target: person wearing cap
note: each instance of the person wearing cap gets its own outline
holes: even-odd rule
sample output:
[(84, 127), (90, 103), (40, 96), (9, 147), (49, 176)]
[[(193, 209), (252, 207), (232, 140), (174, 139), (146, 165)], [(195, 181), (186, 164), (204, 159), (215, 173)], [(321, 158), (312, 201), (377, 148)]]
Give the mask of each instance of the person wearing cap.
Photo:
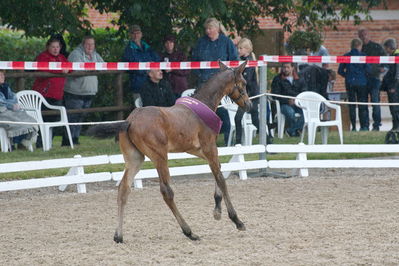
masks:
[[(164, 73), (164, 78), (168, 80), (172, 86), (172, 90), (176, 97), (176, 99), (180, 97), (182, 92), (188, 89), (188, 82), (187, 78), (190, 72), (189, 70), (166, 70)], [(171, 35), (167, 35), (164, 39), (164, 50), (161, 54), (161, 61), (170, 62), (182, 62), (187, 61), (186, 55), (181, 51), (176, 48), (176, 40), (175, 36)]]
[[(123, 62), (159, 62), (160, 59), (157, 53), (153, 51), (149, 44), (142, 40), (143, 35), (140, 26), (136, 25), (132, 25), (129, 29), (130, 39), (124, 51), (122, 59)], [(140, 89), (147, 77), (146, 71), (142, 70), (135, 70), (133, 71), (129, 71), (130, 87), (133, 93), (135, 99), (139, 97), (139, 93)]]

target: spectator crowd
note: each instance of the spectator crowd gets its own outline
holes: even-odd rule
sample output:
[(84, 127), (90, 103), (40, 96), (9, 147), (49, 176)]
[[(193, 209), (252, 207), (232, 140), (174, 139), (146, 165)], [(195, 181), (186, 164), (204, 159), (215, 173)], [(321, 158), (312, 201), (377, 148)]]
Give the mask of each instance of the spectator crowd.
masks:
[[(251, 39), (241, 37), (236, 46), (229, 37), (222, 23), (213, 17), (204, 22), (204, 35), (198, 39), (188, 56), (178, 45), (176, 36), (172, 34), (166, 35), (163, 40), (163, 50), (158, 52), (149, 45), (139, 25), (130, 25), (129, 30), (130, 38), (121, 56), (122, 62), (162, 62), (207, 61), (256, 60)], [(200, 87), (216, 73), (219, 69), (173, 70), (153, 70), (148, 71), (140, 70), (129, 71), (129, 87), (134, 100), (141, 98), (142, 106), (172, 106), (185, 90), (189, 89), (191, 84), (196, 88)], [(365, 64), (341, 63), (337, 73), (345, 79), (345, 86), (350, 102), (380, 103), (380, 91), (386, 91), (389, 103), (399, 103), (399, 64)], [(336, 78), (335, 72), (329, 68), (329, 64), (305, 64), (283, 63), (279, 72), (271, 82), (271, 93), (294, 97), (304, 91), (313, 91), (328, 99)], [(71, 77), (36, 78), (32, 89), (40, 93), (52, 105), (65, 106), (67, 110), (89, 108), (98, 90), (98, 76)], [(96, 52), (96, 44), (94, 36), (85, 36), (80, 44), (68, 54), (63, 37), (58, 34), (50, 37), (46, 44), (45, 50), (36, 57), (36, 61), (55, 62), (105, 62), (100, 54)], [(352, 40), (346, 56), (399, 56), (396, 39), (390, 38), (384, 41), (381, 45), (371, 40), (367, 29), (359, 29), (357, 38)], [(273, 101), (279, 101), (281, 112), (286, 118), (286, 135), (291, 137), (300, 136), (304, 124), (303, 111), (290, 99), (275, 96)], [(372, 105), (372, 122), (370, 129), (368, 105), (349, 104), (349, 116), (352, 127), (352, 131), (356, 131), (356, 110), (360, 121), (359, 131), (380, 130), (381, 122), (381, 109), (379, 105)], [(14, 93), (4, 80), (4, 71), (0, 71), (0, 118), (14, 118), (20, 121), (31, 121), (18, 107)], [(41, 139), (38, 135), (37, 126), (13, 126), (0, 124), (8, 132), (8, 136), (13, 137), (13, 143), (27, 146), (36, 142), (36, 147), (42, 147)], [(247, 67), (243, 74), (246, 81), (249, 96), (259, 95), (258, 73), (256, 67)], [(228, 111), (222, 107), (217, 109), (217, 114), (223, 122), (221, 132), (227, 145), (231, 125)], [(245, 111), (239, 108), (234, 118), (236, 129), (235, 144), (241, 143), (242, 121)], [(253, 125), (259, 130), (258, 98), (256, 99), (250, 112)], [(394, 131), (399, 131), (399, 106), (390, 106)], [(81, 132), (81, 125), (70, 125), (73, 143), (78, 146)], [(71, 113), (67, 115), (70, 122), (83, 122), (85, 116), (81, 113)], [(321, 45), (317, 51), (307, 51), (307, 55), (329, 55), (327, 48)], [(70, 144), (65, 132), (58, 132), (62, 137), (62, 147)], [(68, 73), (68, 69), (58, 71), (46, 71), (52, 73)], [(275, 116), (275, 105), (271, 104), (269, 111)], [(268, 119), (269, 129), (275, 127), (275, 123)], [(54, 121), (55, 117), (47, 116), (45, 121)], [(327, 112), (324, 108), (321, 113)], [(191, 77), (196, 78), (192, 82)]]

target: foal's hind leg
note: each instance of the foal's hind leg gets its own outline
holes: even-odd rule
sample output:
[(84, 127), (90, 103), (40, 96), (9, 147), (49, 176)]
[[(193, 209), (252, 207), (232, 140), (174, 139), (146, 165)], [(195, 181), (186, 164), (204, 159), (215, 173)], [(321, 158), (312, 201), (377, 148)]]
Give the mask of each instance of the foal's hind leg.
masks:
[(192, 240), (199, 240), (198, 236), (192, 233), (191, 229), (185, 221), (178, 210), (176, 205), (174, 201), (174, 193), (169, 184), (170, 179), (170, 175), (169, 170), (167, 164), (167, 159), (161, 158), (152, 161), (155, 163), (159, 175), (160, 181), (160, 190), (164, 200), (172, 212), (180, 226), (184, 234), (185, 235)]
[(221, 218), (221, 209), (222, 193), (219, 187), (216, 182), (215, 187), (215, 191), (214, 196), (215, 204), (214, 213), (213, 211), (214, 219), (216, 220), (220, 220)]
[[(230, 198), (225, 180), (221, 172), (220, 168), (220, 164), (217, 152), (217, 146), (213, 146), (208, 149), (203, 148), (203, 152), (207, 159), (211, 169), (216, 181), (216, 183), (222, 193), (225, 202), (229, 217), (235, 224), (238, 230), (245, 230), (245, 225), (240, 221), (232, 204)], [(217, 211), (220, 209), (221, 212), (220, 202), (223, 198), (217, 196), (217, 189), (215, 189), (215, 204), (216, 202), (214, 214), (215, 219), (219, 218), (218, 217)], [(209, 145), (202, 145), (205, 146), (211, 146)]]
[(118, 206), (118, 226), (115, 233), (114, 238), (115, 243), (123, 243), (123, 235), (122, 231), (124, 211), (125, 206), (129, 195), (131, 190), (133, 179), (137, 173), (140, 169), (140, 167), (144, 160), (144, 156), (131, 142), (128, 138), (127, 134), (128, 133), (124, 132), (119, 134), (119, 138), (120, 146), (124, 156), (125, 162), (125, 171), (122, 180), (119, 185), (117, 202)]

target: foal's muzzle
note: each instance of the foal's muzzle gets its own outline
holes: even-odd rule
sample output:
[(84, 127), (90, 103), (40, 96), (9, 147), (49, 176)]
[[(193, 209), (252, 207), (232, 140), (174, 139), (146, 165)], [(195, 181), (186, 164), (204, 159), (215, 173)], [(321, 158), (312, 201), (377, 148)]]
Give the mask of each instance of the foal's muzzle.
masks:
[(249, 100), (245, 101), (245, 105), (243, 109), (247, 112), (249, 112), (250, 111), (252, 107), (252, 103), (251, 100), (247, 99)]

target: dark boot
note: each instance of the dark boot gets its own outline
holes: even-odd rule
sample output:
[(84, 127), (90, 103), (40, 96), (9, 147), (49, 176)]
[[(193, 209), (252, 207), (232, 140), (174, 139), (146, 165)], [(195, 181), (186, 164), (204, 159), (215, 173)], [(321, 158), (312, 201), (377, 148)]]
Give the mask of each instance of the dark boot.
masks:
[(40, 135), (37, 136), (36, 148), (40, 149), (41, 148), (43, 147), (42, 139)]
[(70, 146), (69, 139), (66, 137), (64, 136), (63, 135), (62, 140), (61, 146)]
[(393, 128), (392, 127), (391, 131), (399, 131), (399, 112), (393, 112), (392, 114), (392, 118)]
[(76, 145), (80, 145), (79, 138), (77, 137), (75, 137), (71, 140), (73, 140), (73, 144)]

